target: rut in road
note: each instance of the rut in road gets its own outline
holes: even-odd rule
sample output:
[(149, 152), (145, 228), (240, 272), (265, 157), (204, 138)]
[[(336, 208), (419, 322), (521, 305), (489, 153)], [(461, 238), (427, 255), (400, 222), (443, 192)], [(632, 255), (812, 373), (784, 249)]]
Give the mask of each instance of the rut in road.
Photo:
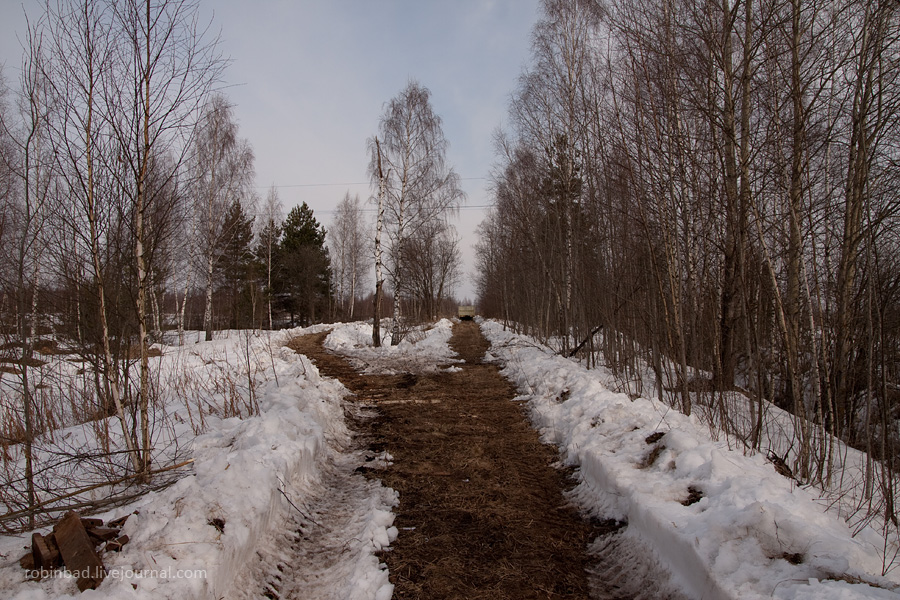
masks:
[(377, 407), (377, 418), (356, 423), (368, 432), (371, 453), (389, 452), (394, 464), (386, 469), (361, 469), (400, 493), (400, 504), (395, 510), (400, 536), (381, 557), (387, 563), (397, 599), (465, 598), (469, 599), (588, 598), (612, 600), (639, 598), (674, 598), (643, 550), (622, 535), (624, 524), (586, 519), (567, 499), (564, 491), (573, 486), (572, 473), (553, 467), (558, 458), (555, 448), (542, 444), (520, 405), (512, 401), (517, 393), (495, 366), (481, 361), (489, 345), (474, 322), (457, 323), (450, 345), (465, 362), (451, 372), (393, 375), (361, 375), (344, 360), (321, 348), (327, 333), (297, 338), (290, 346), (314, 360), (322, 374), (338, 378), (357, 395), (360, 404)]
[(309, 487), (302, 500), (293, 506), (285, 523), (270, 533), (259, 546), (256, 560), (248, 561), (248, 566), (237, 579), (235, 587), (229, 591), (226, 600), (244, 600), (264, 598), (271, 600), (346, 600), (356, 592), (348, 584), (354, 580), (354, 569), (360, 566), (359, 550), (347, 542), (355, 538), (364, 538), (371, 511), (382, 505), (390, 505), (393, 493), (353, 470), (365, 459), (358, 452), (336, 453), (323, 467), (320, 481)]
[(395, 524), (401, 532), (391, 551), (383, 555), (395, 586), (395, 598), (591, 598), (585, 548), (596, 535), (595, 528), (572, 507), (561, 492), (567, 485), (565, 473), (551, 466), (558, 459), (554, 449), (542, 444), (524, 416), (520, 406), (510, 401), (517, 395), (509, 382), (500, 376), (495, 366), (481, 362), (488, 345), (475, 322), (464, 322), (455, 326), (451, 346), (465, 362), (460, 371), (423, 377), (378, 405), (381, 415), (373, 427), (376, 438), (394, 458), (394, 466), (380, 475), (384, 483), (401, 493)]

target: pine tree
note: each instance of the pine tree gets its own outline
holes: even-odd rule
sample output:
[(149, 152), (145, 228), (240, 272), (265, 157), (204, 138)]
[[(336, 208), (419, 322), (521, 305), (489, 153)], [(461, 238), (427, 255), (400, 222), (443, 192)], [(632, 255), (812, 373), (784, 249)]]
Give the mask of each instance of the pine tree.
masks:
[(300, 316), (301, 323), (308, 325), (319, 320), (326, 314), (331, 293), (331, 273), (329, 252), (325, 245), (326, 230), (317, 221), (305, 201), (301, 206), (294, 207), (289, 213), (282, 226), (282, 236), (279, 255), (280, 302), (281, 308), (288, 311), (293, 322), (296, 316)]
[(218, 282), (217, 290), (222, 302), (229, 312), (228, 324), (232, 328), (246, 326), (252, 322), (252, 304), (253, 254), (252, 250), (253, 232), (252, 225), (255, 218), (247, 216), (240, 202), (236, 199), (228, 209), (223, 222), (223, 230), (227, 235), (227, 239), (220, 250), (216, 261)]

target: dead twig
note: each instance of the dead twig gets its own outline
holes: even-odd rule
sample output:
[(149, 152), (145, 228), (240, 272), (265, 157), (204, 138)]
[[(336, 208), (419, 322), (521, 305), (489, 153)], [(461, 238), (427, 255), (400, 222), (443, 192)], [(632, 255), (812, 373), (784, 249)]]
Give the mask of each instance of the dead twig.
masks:
[[(0, 522), (3, 522), (33, 513), (37, 512), (35, 509), (41, 508), (49, 504), (90, 491), (104, 487), (116, 485), (144, 475), (146, 473), (136, 473), (113, 480), (96, 484), (56, 497), (41, 502), (36, 504), (30, 508), (11, 512), (4, 515), (0, 516)], [(149, 475), (154, 475), (183, 467), (194, 462), (193, 458), (178, 464), (150, 471)], [(47, 511), (38, 511), (41, 512), (57, 512), (59, 509), (54, 508)]]

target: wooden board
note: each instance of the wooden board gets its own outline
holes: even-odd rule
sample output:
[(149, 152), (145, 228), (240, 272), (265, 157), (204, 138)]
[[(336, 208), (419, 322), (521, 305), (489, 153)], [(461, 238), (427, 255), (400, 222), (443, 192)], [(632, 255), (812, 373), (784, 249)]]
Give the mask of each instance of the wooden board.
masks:
[(103, 520), (98, 518), (92, 518), (80, 517), (83, 526), (87, 529), (95, 527), (103, 527)]
[(32, 534), (32, 547), (33, 563), (35, 568), (48, 570), (61, 566), (61, 556), (56, 544), (52, 543), (49, 536), (45, 537), (38, 533)]
[(113, 539), (118, 537), (120, 530), (100, 527), (87, 528), (88, 535), (97, 542), (99, 543)]
[(107, 523), (107, 527), (112, 528), (121, 529), (124, 525), (126, 521), (131, 515), (130, 513), (125, 515), (118, 518), (112, 520)]
[(77, 513), (71, 510), (58, 522), (54, 528), (55, 537), (64, 563), (68, 570), (77, 577), (77, 585), (79, 590), (96, 589), (105, 577), (105, 570), (101, 561), (94, 549), (94, 544), (88, 535)]

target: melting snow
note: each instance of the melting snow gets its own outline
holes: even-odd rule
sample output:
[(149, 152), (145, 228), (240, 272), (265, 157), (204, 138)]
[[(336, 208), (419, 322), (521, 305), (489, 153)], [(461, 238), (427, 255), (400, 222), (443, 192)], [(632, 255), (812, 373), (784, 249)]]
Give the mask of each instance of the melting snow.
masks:
[[(534, 423), (546, 441), (559, 445), (566, 463), (579, 466), (582, 480), (572, 496), (595, 515), (628, 521), (626, 533), (644, 544), (671, 573), (673, 581), (693, 598), (741, 598), (820, 599), (899, 598), (896, 580), (880, 577), (884, 541), (871, 529), (854, 536), (844, 520), (826, 509), (815, 490), (802, 488), (780, 475), (760, 456), (747, 456), (710, 437), (707, 427), (650, 398), (632, 399), (603, 387), (601, 370), (590, 371), (488, 321), (481, 326), (493, 345), (486, 357), (501, 364), (504, 374), (519, 386)], [(240, 336), (190, 346), (198, 357), (196, 367), (167, 347), (157, 366), (160, 371), (196, 368), (213, 352), (222, 363), (248, 355), (254, 356), (260, 414), (249, 418), (209, 419), (207, 432), (192, 440), (193, 471), (168, 488), (102, 516), (109, 518), (136, 511), (123, 530), (131, 539), (121, 553), (104, 556), (112, 575), (97, 590), (78, 595), (73, 579), (59, 578), (30, 582), (16, 562), (30, 542), (30, 535), (0, 537), (0, 596), (22, 600), (58, 598), (219, 598), (246, 590), (235, 577), (268, 577), (256, 553), (276, 552), (271, 544), (294, 526), (305, 527), (323, 548), (349, 536), (339, 565), (333, 567), (340, 577), (323, 579), (333, 597), (386, 600), (393, 594), (385, 568), (373, 555), (397, 535), (390, 509), (397, 497), (390, 490), (358, 481), (341, 486), (353, 511), (344, 528), (317, 531), (309, 524), (336, 507), (317, 501), (335, 484), (334, 468), (353, 458), (343, 453), (349, 434), (343, 419), (346, 390), (339, 382), (321, 377), (312, 362), (282, 347), (291, 336), (322, 330), (318, 327), (253, 338), (249, 354)], [(411, 332), (401, 345), (372, 348), (371, 326), (359, 323), (337, 326), (325, 343), (370, 372), (435, 371), (456, 362), (448, 345), (452, 324), (445, 320), (428, 329)], [(58, 438), (83, 436), (82, 428), (71, 428)], [(210, 524), (215, 518), (224, 522), (223, 532)], [(319, 510), (299, 515), (298, 508)]]
[[(747, 456), (710, 437), (708, 427), (654, 399), (636, 398), (608, 390), (600, 381), (600, 374), (541, 348), (532, 340), (513, 334), (494, 322), (482, 322), (482, 330), (492, 343), (489, 355), (502, 365), (504, 374), (517, 385), (544, 440), (559, 445), (567, 464), (579, 466), (582, 480), (574, 495), (586, 509), (602, 517), (628, 521), (627, 535), (637, 536), (671, 573), (674, 582), (693, 598), (741, 598), (820, 599), (899, 598), (897, 581), (881, 577), (883, 539), (871, 529), (854, 536), (846, 522), (820, 504), (815, 490), (802, 488), (778, 474), (760, 455)], [(686, 506), (690, 488), (702, 496)], [(658, 432), (664, 434), (654, 442), (650, 436)]]

